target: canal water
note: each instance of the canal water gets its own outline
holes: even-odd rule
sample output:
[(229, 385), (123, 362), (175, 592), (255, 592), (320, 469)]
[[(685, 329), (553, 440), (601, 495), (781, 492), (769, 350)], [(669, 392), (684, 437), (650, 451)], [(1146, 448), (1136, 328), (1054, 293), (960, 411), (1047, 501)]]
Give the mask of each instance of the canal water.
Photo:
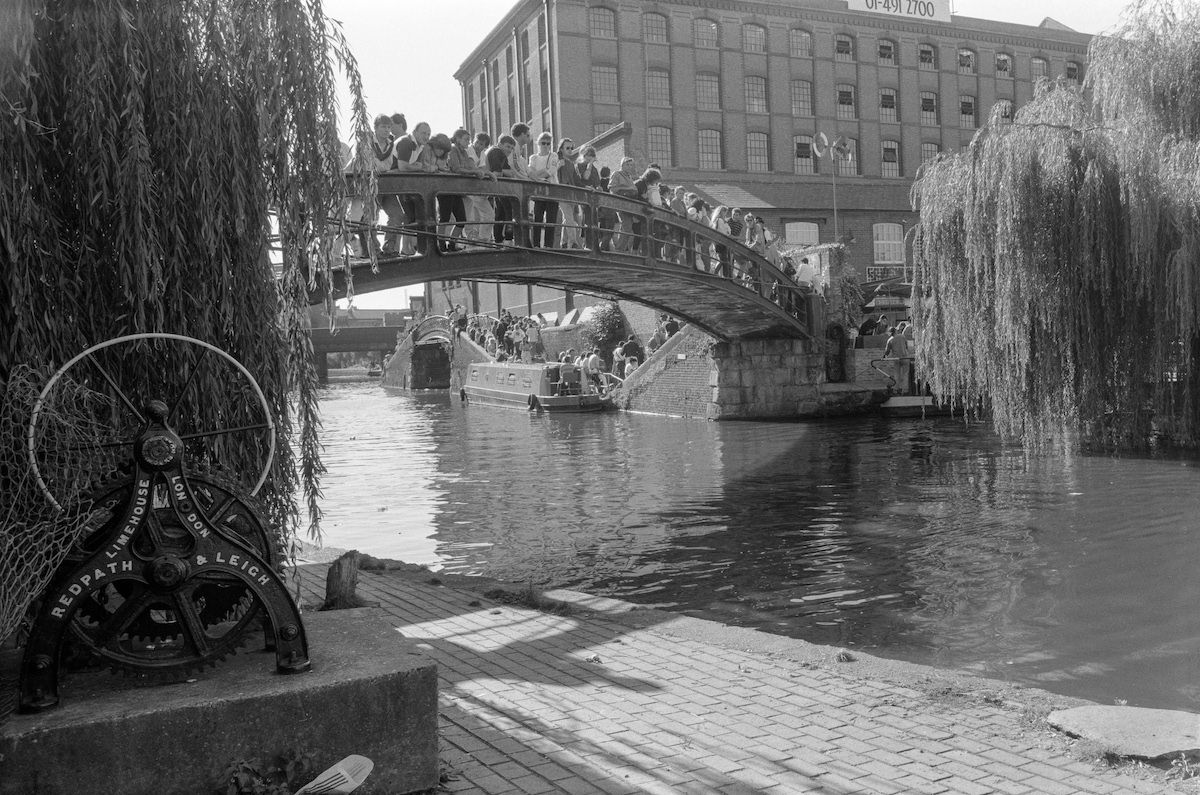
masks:
[(712, 422), (623, 413), (556, 417), (463, 404), (453, 395), (385, 392), (375, 381), (333, 384), (324, 392), (325, 544), (428, 565), (437, 570), (580, 590), (885, 657), (965, 670), (1101, 702), (1200, 710), (1200, 465), (1189, 460), (1033, 457), (1000, 442), (986, 425), (967, 425), (961, 420), (887, 420), (874, 418), (796, 423)]

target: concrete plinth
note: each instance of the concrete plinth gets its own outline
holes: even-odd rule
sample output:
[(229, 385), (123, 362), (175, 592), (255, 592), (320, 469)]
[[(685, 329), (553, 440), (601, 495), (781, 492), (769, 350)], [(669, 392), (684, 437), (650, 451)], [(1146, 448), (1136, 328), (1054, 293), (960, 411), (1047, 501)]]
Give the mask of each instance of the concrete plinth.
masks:
[(1051, 725), (1068, 734), (1095, 742), (1106, 750), (1119, 756), (1152, 760), (1163, 760), (1181, 754), (1192, 757), (1200, 752), (1200, 714), (1173, 710), (1144, 708), (1125, 706), (1089, 705), (1051, 712), (1046, 721)]
[(311, 756), (317, 773), (353, 752), (371, 758), (376, 766), (359, 793), (407, 793), (437, 786), (437, 666), (394, 630), (375, 609), (306, 614), (305, 622), (313, 671), (291, 676), (275, 674), (275, 654), (250, 651), (237, 654), (189, 683), (140, 689), (109, 673), (76, 674), (63, 679), (61, 707), (35, 715), (15, 715), (0, 728), (0, 793), (30, 795), (91, 792), (118, 795), (180, 795), (216, 792), (224, 768), (235, 759), (260, 760), (269, 764), (279, 755), (292, 751)]

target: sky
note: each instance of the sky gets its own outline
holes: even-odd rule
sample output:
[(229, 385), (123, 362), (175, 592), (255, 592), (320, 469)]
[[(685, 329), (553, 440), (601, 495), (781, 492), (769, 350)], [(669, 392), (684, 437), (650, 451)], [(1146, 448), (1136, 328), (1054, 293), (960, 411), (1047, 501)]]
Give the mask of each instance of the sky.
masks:
[[(433, 131), (449, 133), (462, 124), (461, 91), (453, 75), (468, 55), (516, 4), (508, 0), (453, 0), (443, 3), (414, 0), (324, 0), (324, 10), (330, 18), (339, 21), (360, 69), (369, 114), (403, 112), (411, 128), (417, 121), (429, 121)], [(1047, 16), (1084, 33), (1102, 33), (1116, 26), (1127, 3), (1120, 0), (951, 0), (953, 14), (1036, 26)], [(404, 291), (391, 290), (359, 296), (354, 303), (360, 308), (394, 308), (408, 306)], [(342, 137), (348, 141), (351, 136), (348, 119), (349, 93), (344, 88), (340, 99), (343, 110)]]

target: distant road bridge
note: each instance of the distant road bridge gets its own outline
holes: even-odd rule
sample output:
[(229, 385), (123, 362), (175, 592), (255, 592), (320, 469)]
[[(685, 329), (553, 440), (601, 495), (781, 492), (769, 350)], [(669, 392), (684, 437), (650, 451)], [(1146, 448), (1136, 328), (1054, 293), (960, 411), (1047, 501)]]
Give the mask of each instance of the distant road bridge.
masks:
[(340, 352), (373, 353), (389, 353), (396, 347), (398, 334), (403, 334), (407, 330), (402, 326), (360, 326), (338, 327), (336, 333), (331, 333), (328, 327), (313, 327), (311, 334), (314, 353), (321, 354)]
[[(544, 285), (628, 299), (676, 316), (723, 340), (812, 337), (809, 322), (812, 295), (757, 253), (714, 230), (648, 204), (597, 191), (547, 183), (500, 179), (496, 182), (458, 175), (405, 174), (379, 176), (378, 193), (382, 203), (397, 200), (407, 209), (404, 227), (383, 227), (382, 231), (404, 231), (415, 236), (416, 254), (408, 256), (379, 256), (374, 271), (369, 260), (352, 258), (335, 274), (334, 292), (340, 297), (346, 294), (347, 269), (357, 294), (433, 281), (459, 279)], [(458, 252), (441, 252), (437, 242), (446, 242), (449, 226), (436, 224), (438, 202), (457, 196), (483, 196), (510, 209), (512, 240), (493, 244), (491, 216), (484, 225), (487, 242)], [(591, 221), (582, 235), (585, 249), (534, 248), (526, 244), (538, 227), (529, 220), (529, 209), (534, 201), (554, 203)], [(612, 249), (612, 234), (600, 225), (618, 214), (640, 226), (639, 250), (619, 251)], [(324, 293), (320, 288), (312, 297), (315, 304)], [(554, 238), (561, 228), (555, 215)]]

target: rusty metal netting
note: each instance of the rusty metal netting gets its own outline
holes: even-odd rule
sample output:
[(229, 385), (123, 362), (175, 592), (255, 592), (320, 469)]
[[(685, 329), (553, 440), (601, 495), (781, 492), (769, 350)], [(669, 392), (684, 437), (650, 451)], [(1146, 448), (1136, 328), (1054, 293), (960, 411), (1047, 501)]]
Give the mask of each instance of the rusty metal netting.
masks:
[(36, 472), (30, 463), (30, 423), (40, 391), (49, 377), (23, 365), (12, 369), (6, 382), (0, 382), (0, 645), (20, 627), (27, 609), (64, 560), (86, 518), (87, 502), (84, 498), (97, 473), (111, 471), (119, 451), (103, 445), (96, 419), (103, 397), (82, 385), (61, 380), (38, 407), (37, 433), (32, 441), (39, 460)]

